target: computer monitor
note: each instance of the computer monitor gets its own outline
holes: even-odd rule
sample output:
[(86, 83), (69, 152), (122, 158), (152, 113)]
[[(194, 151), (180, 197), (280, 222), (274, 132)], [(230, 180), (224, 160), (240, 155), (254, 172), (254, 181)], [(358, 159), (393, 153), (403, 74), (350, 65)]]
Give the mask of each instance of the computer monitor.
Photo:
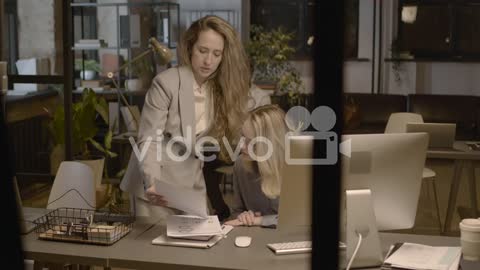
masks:
[(423, 169), (425, 164), (428, 135), (424, 133), (399, 133), (395, 134), (374, 134), (346, 135), (342, 136), (342, 141), (351, 140), (351, 156), (342, 156), (342, 181), (344, 190), (371, 189), (373, 203), (377, 226), (379, 230), (390, 230), (411, 228), (414, 224), (421, 184)]
[[(345, 135), (341, 137), (343, 142), (350, 140), (351, 150), (350, 157), (342, 155), (342, 180), (344, 190), (351, 189), (370, 189), (372, 193), (377, 225), (380, 230), (390, 230), (410, 228), (413, 226), (417, 208), (423, 170), (425, 164), (428, 135), (424, 133), (400, 133), (396, 134), (373, 134)], [(311, 225), (311, 204), (312, 166), (308, 164), (287, 164), (284, 167), (282, 174), (283, 178), (279, 204), (279, 216), (278, 227), (297, 225)], [(312, 157), (313, 149), (313, 136), (300, 135), (286, 137), (290, 150), (288, 154), (291, 159), (307, 159)]]
[(421, 185), (423, 169), (425, 164), (428, 139), (428, 133), (394, 133), (390, 134), (374, 134), (348, 135), (342, 136), (342, 142), (350, 144), (350, 156), (342, 156), (342, 182), (344, 193), (342, 201), (342, 232), (341, 239), (345, 241), (347, 245), (346, 257), (353, 268), (379, 266), (384, 261), (379, 238), (378, 230), (386, 230), (405, 229), (413, 227), (417, 208)]
[(407, 123), (406, 128), (406, 132), (412, 132), (416, 133), (421, 132), (425, 132), (429, 134), (429, 148), (453, 148), (453, 144), (455, 139), (456, 129), (456, 123)]
[[(347, 260), (351, 257), (357, 242), (357, 231), (365, 231), (365, 237), (352, 266), (358, 267), (378, 266), (382, 261), (382, 255), (377, 230), (390, 230), (411, 228), (414, 224), (421, 184), (422, 174), (425, 163), (428, 140), (428, 133), (397, 133), (395, 134), (378, 134), (344, 135), (340, 147), (345, 155), (341, 156), (342, 166), (342, 184), (343, 192), (341, 213), (343, 222), (340, 239), (347, 243)], [(294, 226), (306, 226), (311, 225), (311, 209), (312, 165), (308, 163), (300, 164), (290, 164), (286, 163), (282, 173), (282, 185), (279, 203), (279, 212), (278, 229)], [(286, 141), (289, 145), (287, 154), (291, 159), (304, 160), (312, 157), (314, 136), (289, 136)], [(350, 210), (350, 219), (346, 220), (343, 216), (347, 216), (346, 199), (354, 203)]]
[[(286, 163), (282, 172), (282, 181), (281, 192), (279, 200), (279, 211), (277, 228), (281, 229), (293, 226), (307, 226), (311, 225), (311, 219), (312, 167), (310, 164), (290, 164)], [(313, 136), (302, 136), (287, 136), (285, 142), (288, 146), (289, 153), (285, 153), (286, 157), (295, 160), (303, 160), (312, 158), (313, 148)]]

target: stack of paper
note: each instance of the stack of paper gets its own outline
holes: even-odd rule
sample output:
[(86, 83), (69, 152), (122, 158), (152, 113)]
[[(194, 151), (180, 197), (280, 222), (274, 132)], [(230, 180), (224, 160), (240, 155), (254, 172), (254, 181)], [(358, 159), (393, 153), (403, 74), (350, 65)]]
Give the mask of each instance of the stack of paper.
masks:
[(382, 269), (392, 269), (399, 268), (403, 269), (434, 270), (457, 270), (459, 265), (461, 254), (461, 247), (436, 247), (411, 243), (401, 243), (392, 246), (386, 260), (382, 266)]
[(206, 241), (216, 235), (222, 235), (222, 228), (220, 224), (217, 216), (209, 216), (205, 219), (197, 216), (183, 215), (172, 215), (167, 218), (167, 237), (178, 238), (197, 240), (202, 240)]

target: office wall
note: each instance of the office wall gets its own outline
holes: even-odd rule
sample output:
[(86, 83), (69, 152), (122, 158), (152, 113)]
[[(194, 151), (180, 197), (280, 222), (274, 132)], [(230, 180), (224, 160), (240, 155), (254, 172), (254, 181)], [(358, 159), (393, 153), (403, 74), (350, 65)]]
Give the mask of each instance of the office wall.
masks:
[[(376, 24), (376, 46), (377, 50), (374, 57), (372, 57), (374, 8), (372, 0), (368, 0), (359, 2), (359, 33), (358, 58), (375, 59), (374, 80), (374, 92), (397, 94), (412, 94), (416, 93), (435, 94), (480, 95), (480, 72), (480, 63), (456, 63), (434, 62), (401, 62), (398, 71), (394, 70), (392, 62), (381, 61), (381, 86), (379, 90), (377, 86), (379, 55), (378, 56), (380, 26)], [(344, 92), (362, 92), (369, 93), (373, 90), (371, 84), (372, 68), (372, 62), (363, 62), (347, 61), (344, 65)], [(391, 42), (396, 34), (397, 2), (393, 0), (381, 2), (383, 6), (382, 35), (382, 52), (383, 58), (390, 58), (390, 50)], [(379, 6), (377, 0), (377, 23), (379, 20)]]
[[(392, 69), (392, 63), (387, 62), (382, 71), (384, 75), (382, 84), (385, 93), (400, 94), (408, 94), (412, 93), (429, 94), (480, 95), (480, 79), (478, 75), (480, 71), (480, 64), (473, 63), (445, 62), (411, 62), (401, 64), (400, 81), (395, 80), (395, 76)], [(389, 57), (389, 48), (392, 40), (395, 36), (396, 32), (397, 10), (397, 2), (394, 0), (383, 2), (383, 44), (384, 56)]]
[(51, 59), (50, 63), (54, 63), (55, 51), (55, 37), (54, 6), (54, 0), (18, 0), (17, 3), (18, 25), (18, 39), (19, 59), (36, 57), (37, 58), (46, 57)]
[(238, 16), (235, 21), (238, 21), (238, 25), (237, 30), (240, 34), (244, 30), (242, 26), (242, 2), (245, 2), (247, 0), (177, 0), (180, 5), (180, 15), (181, 34), (189, 26), (188, 23), (190, 15), (189, 11), (195, 10), (199, 10), (208, 11), (212, 10), (216, 11), (227, 10), (233, 11)]

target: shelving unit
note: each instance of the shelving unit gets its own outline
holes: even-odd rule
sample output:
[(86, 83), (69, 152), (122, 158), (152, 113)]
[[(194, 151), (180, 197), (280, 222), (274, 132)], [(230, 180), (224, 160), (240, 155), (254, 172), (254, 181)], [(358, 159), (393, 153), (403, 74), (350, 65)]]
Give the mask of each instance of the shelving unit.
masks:
[[(176, 49), (179, 36), (180, 15), (178, 3), (174, 3), (155, 0), (147, 0), (141, 1), (119, 0), (113, 3), (99, 0), (72, 0), (70, 4), (72, 11), (72, 18), (73, 30), (71, 34), (73, 42), (71, 49), (75, 59), (81, 59), (82, 64), (79, 71), (85, 71), (85, 60), (94, 59), (100, 66), (101, 74), (97, 74), (96, 78), (107, 82), (106, 73), (117, 71), (123, 61), (130, 62), (134, 57), (147, 49), (148, 39), (153, 36), (161, 43), (173, 50)], [(107, 43), (107, 47), (93, 48), (79, 48), (74, 45), (81, 39), (102, 39)], [(134, 78), (130, 67), (125, 75), (118, 71), (115, 75), (121, 91), (128, 96), (129, 102), (132, 103), (132, 96), (138, 94), (127, 91), (123, 88), (123, 80)], [(74, 90), (80, 87), (82, 79), (78, 72), (74, 72), (73, 81)], [(96, 93), (111, 95), (114, 90)], [(120, 96), (117, 94), (117, 103), (123, 105)], [(151, 67), (155, 74), (158, 68), (154, 64)], [(111, 54), (103, 59), (103, 54)], [(73, 94), (79, 94), (77, 89)], [(121, 118), (119, 105), (119, 118)]]

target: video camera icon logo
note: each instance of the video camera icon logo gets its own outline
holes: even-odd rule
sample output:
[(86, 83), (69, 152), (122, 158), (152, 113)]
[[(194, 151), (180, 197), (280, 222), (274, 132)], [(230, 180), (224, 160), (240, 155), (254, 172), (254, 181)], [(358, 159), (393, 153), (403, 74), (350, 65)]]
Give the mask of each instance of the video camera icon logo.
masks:
[[(286, 122), (287, 126), (294, 132), (289, 132), (285, 137), (285, 160), (287, 164), (294, 165), (330, 165), (335, 164), (338, 160), (338, 136), (335, 132), (330, 131), (334, 126), (336, 122), (336, 116), (334, 111), (330, 108), (326, 106), (319, 106), (310, 114), (306, 108), (299, 106), (294, 106), (287, 113)], [(292, 135), (300, 135), (306, 139), (320, 141), (323, 152), (320, 158), (293, 157), (291, 151)], [(311, 124), (317, 131), (305, 131)]]

